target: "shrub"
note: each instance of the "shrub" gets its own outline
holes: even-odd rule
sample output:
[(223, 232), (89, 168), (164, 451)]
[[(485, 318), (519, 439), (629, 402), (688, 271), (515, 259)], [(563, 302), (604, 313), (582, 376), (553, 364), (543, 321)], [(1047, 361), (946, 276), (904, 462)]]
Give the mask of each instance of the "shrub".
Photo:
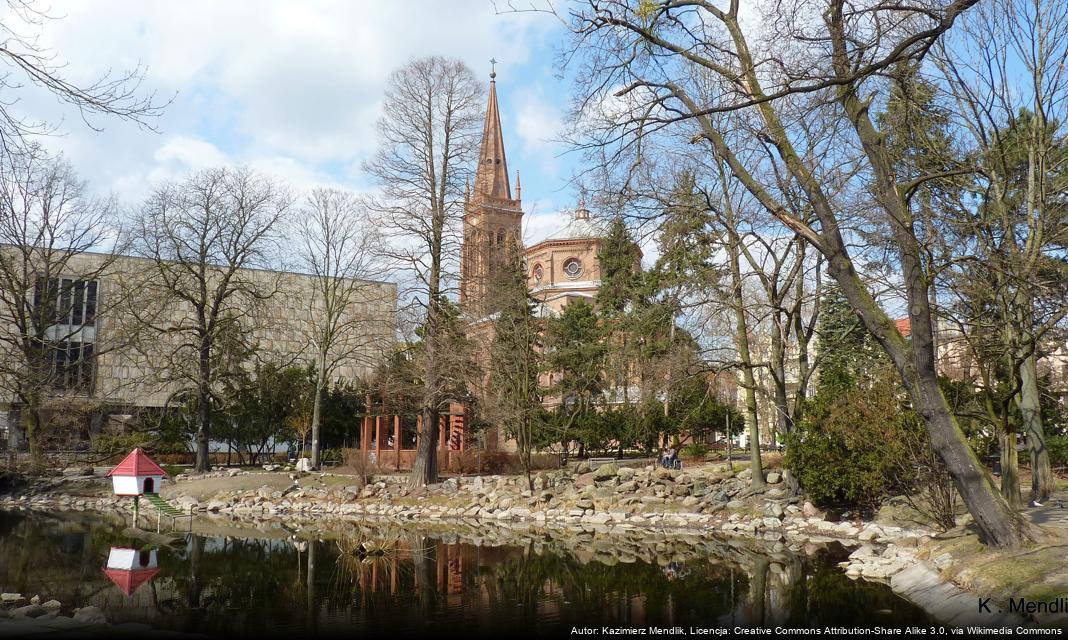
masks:
[(704, 460), (704, 459), (711, 449), (705, 444), (695, 442), (682, 448), (680, 451), (681, 455), (685, 457), (700, 460)]
[[(454, 470), (467, 474), (478, 474), (501, 475), (512, 474), (521, 472), (521, 466), (517, 455), (498, 451), (483, 451), (480, 456), (477, 451), (468, 450), (458, 457), (453, 465)], [(532, 462), (532, 468), (539, 468), (537, 457)]]
[(166, 464), (161, 465), (161, 466), (166, 474), (172, 480), (178, 475), (182, 473), (187, 470), (186, 467), (176, 465)]
[(374, 475), (380, 472), (379, 466), (370, 460), (369, 453), (356, 448), (343, 448), (340, 453), (345, 468), (360, 478), (363, 484), (367, 484), (372, 479)]
[(874, 508), (893, 491), (907, 491), (912, 488), (903, 486), (901, 470), (911, 467), (907, 434), (923, 429), (915, 415), (903, 406), (898, 386), (890, 379), (882, 379), (865, 388), (855, 387), (844, 390), (832, 398), (818, 397), (807, 408), (805, 417), (789, 438), (783, 463), (792, 470), (814, 503)]
[(1068, 436), (1047, 436), (1046, 443), (1049, 453), (1051, 465), (1056, 466), (1068, 466)]

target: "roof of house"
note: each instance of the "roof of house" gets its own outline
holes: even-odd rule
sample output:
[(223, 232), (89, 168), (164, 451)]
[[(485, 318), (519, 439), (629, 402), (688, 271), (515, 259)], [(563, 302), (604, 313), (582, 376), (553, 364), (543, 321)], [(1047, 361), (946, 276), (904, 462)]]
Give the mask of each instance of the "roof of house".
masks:
[(901, 334), (902, 336), (908, 338), (911, 334), (911, 322), (909, 318), (905, 317), (906, 318), (895, 319), (894, 322), (897, 329)]
[(125, 457), (121, 462), (108, 472), (107, 476), (119, 475), (122, 476), (144, 476), (167, 475), (163, 469), (144, 453), (142, 449), (138, 447)]

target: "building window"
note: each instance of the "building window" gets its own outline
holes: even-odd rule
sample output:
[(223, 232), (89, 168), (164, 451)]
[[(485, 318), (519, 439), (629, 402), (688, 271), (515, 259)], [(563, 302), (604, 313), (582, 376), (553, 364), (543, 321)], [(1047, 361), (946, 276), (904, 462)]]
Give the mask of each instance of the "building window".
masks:
[(95, 345), (95, 322), (98, 304), (98, 281), (67, 278), (38, 278), (34, 287), (34, 301), (35, 317), (47, 324), (44, 340), (40, 347), (51, 366), (51, 385), (55, 390), (89, 394), (93, 388)]
[(51, 347), (53, 367), (53, 387), (58, 390), (62, 390), (88, 393), (92, 390), (94, 345), (90, 343), (63, 341)]
[(536, 283), (540, 284), (543, 278), (543, 269), (541, 264), (537, 263), (533, 268), (532, 273), (533, 278)]
[(49, 278), (46, 285), (42, 278), (35, 281), (34, 294), (34, 307), (39, 310), (47, 303), (51, 303), (44, 310), (52, 320), (51, 325), (64, 325), (78, 327), (95, 326), (95, 317), (97, 309), (98, 289), (98, 282), (65, 278)]
[(575, 279), (581, 276), (583, 272), (582, 262), (577, 258), (568, 258), (563, 264), (563, 272), (571, 279)]

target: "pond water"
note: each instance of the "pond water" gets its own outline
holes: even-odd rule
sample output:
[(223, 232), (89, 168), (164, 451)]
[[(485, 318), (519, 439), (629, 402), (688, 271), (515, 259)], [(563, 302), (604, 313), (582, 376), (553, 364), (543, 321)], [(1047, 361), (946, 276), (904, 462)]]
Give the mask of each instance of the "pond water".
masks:
[(214, 637), (335, 636), (386, 633), (397, 636), (460, 633), (471, 636), (566, 635), (575, 627), (719, 626), (924, 625), (930, 622), (926, 614), (881, 585), (849, 580), (834, 567), (842, 552), (830, 548), (806, 554), (698, 537), (680, 540), (636, 538), (620, 544), (589, 534), (561, 538), (533, 530), (512, 536), (506, 545), (480, 535), (482, 524), (457, 533), (359, 525), (308, 541), (286, 531), (228, 530), (229, 536), (185, 534), (174, 545), (153, 545), (123, 533), (123, 524), (86, 513), (50, 515), (0, 511), (0, 589), (61, 600), (65, 612), (90, 604), (100, 607), (112, 623), (141, 622), (156, 628), (197, 633)]

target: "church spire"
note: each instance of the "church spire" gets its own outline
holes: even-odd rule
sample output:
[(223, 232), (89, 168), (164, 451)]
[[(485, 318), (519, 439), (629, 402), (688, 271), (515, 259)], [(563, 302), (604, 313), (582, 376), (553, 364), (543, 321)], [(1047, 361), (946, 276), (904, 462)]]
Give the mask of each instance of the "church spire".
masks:
[(511, 200), (511, 195), (501, 123), (495, 84), (495, 69), (490, 75), (489, 94), (478, 166), (476, 172), (474, 194), (476, 198), (488, 196), (496, 199)]

